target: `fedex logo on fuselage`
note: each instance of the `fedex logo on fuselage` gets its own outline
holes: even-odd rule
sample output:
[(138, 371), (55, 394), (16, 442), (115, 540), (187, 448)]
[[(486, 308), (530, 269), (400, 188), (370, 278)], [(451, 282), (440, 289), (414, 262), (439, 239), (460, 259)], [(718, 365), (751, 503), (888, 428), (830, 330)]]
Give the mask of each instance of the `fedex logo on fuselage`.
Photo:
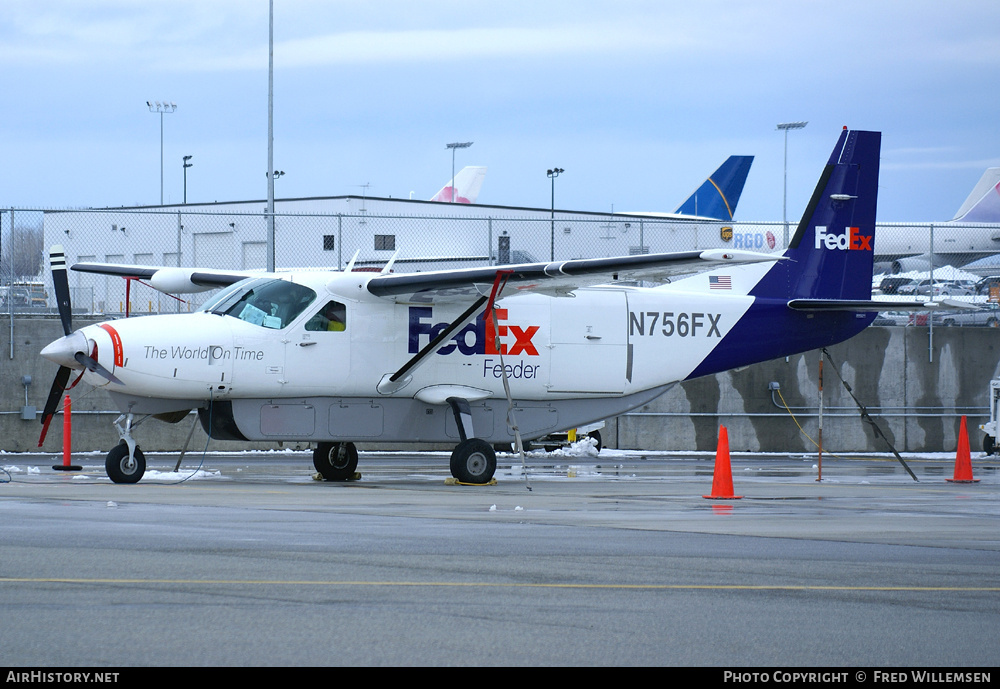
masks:
[[(484, 321), (480, 315), (450, 338), (453, 343), (440, 348), (437, 353), (443, 355), (448, 355), (457, 350), (463, 355), (490, 354), (539, 356), (539, 353), (531, 339), (541, 327), (536, 325), (524, 326), (505, 324), (509, 310), (496, 308), (497, 332), (491, 319)], [(433, 323), (432, 307), (410, 307), (408, 321), (408, 353), (415, 353), (432, 341), (449, 326), (447, 322)], [(497, 334), (501, 339), (499, 351), (497, 347)]]
[(873, 235), (860, 235), (860, 227), (848, 227), (843, 234), (828, 233), (826, 226), (815, 226), (815, 249), (825, 248), (829, 250), (862, 250), (873, 251), (872, 242)]

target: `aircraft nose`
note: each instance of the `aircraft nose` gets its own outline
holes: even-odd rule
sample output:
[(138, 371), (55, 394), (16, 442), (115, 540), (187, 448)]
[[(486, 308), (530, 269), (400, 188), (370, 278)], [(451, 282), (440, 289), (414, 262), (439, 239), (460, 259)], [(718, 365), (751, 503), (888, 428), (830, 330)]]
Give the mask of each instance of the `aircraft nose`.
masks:
[(75, 358), (78, 353), (88, 354), (87, 337), (78, 330), (54, 341), (43, 348), (40, 352), (41, 356), (61, 366), (74, 369), (84, 368)]

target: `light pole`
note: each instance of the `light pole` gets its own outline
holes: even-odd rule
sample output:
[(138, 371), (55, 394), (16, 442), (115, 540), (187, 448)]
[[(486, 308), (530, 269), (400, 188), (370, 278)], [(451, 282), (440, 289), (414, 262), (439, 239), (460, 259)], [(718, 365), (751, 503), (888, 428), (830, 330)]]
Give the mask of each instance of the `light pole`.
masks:
[(784, 131), (784, 180), (783, 203), (783, 224), (784, 246), (787, 249), (789, 242), (789, 230), (787, 220), (787, 151), (788, 131), (800, 129), (804, 128), (809, 123), (805, 121), (780, 123), (775, 127), (779, 130)]
[(547, 170), (547, 175), (551, 181), (551, 235), (550, 256), (550, 260), (554, 261), (554, 238), (555, 234), (554, 229), (554, 186), (555, 178), (565, 171), (563, 168), (555, 168)]
[(268, 75), (268, 130), (267, 153), (267, 212), (266, 247), (266, 271), (275, 272), (274, 204), (273, 145), (273, 10), (273, 0), (269, 0), (269, 52)]
[(446, 148), (452, 150), (452, 167), (451, 190), (451, 202), (454, 203), (456, 194), (455, 189), (455, 153), (456, 149), (469, 147), (475, 142), (456, 143), (452, 143), (446, 144)]
[(186, 184), (187, 168), (191, 168), (193, 164), (187, 162), (194, 156), (188, 155), (183, 157), (183, 162), (184, 184), (184, 193), (183, 202), (186, 206), (187, 201), (186, 198)]
[(285, 171), (274, 170), (270, 173), (264, 172), (268, 182), (269, 195), (268, 204), (268, 224), (267, 255), (268, 272), (275, 272), (275, 225), (274, 202), (274, 182), (281, 177), (285, 175)]
[(168, 113), (173, 113), (176, 109), (176, 104), (172, 102), (146, 101), (150, 112), (159, 113), (160, 117), (160, 138), (161, 168), (160, 201), (160, 205), (163, 206), (163, 180), (164, 174), (163, 151), (163, 114)]

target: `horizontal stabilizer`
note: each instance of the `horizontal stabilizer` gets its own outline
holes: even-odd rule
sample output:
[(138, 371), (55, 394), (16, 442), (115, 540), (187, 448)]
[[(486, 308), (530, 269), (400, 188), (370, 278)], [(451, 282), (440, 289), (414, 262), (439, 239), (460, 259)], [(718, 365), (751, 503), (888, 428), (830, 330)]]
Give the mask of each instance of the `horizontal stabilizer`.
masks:
[(954, 300), (928, 301), (892, 301), (817, 299), (794, 299), (788, 302), (788, 308), (799, 311), (839, 311), (862, 312), (903, 311), (944, 310), (979, 310), (975, 304)]

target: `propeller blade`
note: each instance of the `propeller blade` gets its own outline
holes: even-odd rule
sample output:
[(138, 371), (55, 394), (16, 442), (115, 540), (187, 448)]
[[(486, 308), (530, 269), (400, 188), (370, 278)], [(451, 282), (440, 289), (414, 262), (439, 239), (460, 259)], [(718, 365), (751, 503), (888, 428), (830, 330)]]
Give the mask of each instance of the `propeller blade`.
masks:
[(77, 352), (74, 356), (75, 360), (92, 372), (97, 373), (109, 381), (123, 385), (123, 383), (108, 370), (91, 357), (82, 352)]
[(46, 402), (41, 420), (42, 428), (38, 444), (38, 448), (42, 446), (52, 418), (59, 406), (62, 396), (66, 389), (72, 370), (64, 366), (60, 366), (55, 377)]
[(52, 276), (58, 309), (65, 335), (69, 335), (72, 331), (72, 318), (69, 286), (64, 252), (62, 245), (54, 245), (50, 251), (50, 261), (52, 272)]

